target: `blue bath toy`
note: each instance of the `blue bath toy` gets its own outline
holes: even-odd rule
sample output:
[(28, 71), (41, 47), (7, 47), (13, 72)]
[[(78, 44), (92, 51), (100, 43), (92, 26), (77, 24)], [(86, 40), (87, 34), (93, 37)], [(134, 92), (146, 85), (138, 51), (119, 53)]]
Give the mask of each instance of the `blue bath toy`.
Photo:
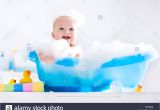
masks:
[(104, 63), (98, 68), (94, 70), (90, 70), (88, 69), (81, 71), (77, 69), (76, 70), (76, 65), (80, 64), (79, 63), (79, 60), (75, 58), (70, 58), (59, 59), (54, 63), (50, 65), (44, 63), (40, 61), (35, 51), (31, 51), (29, 55), (29, 59), (34, 62), (36, 63), (37, 70), (39, 79), (44, 82), (44, 85), (45, 91), (64, 92), (91, 92), (109, 90), (110, 86), (113, 81), (116, 81), (122, 85), (122, 88), (128, 87), (133, 89), (139, 84), (140, 84), (144, 76), (144, 74), (147, 68), (148, 63), (147, 61), (151, 58), (149, 54), (138, 54), (130, 56), (127, 56), (116, 58)]

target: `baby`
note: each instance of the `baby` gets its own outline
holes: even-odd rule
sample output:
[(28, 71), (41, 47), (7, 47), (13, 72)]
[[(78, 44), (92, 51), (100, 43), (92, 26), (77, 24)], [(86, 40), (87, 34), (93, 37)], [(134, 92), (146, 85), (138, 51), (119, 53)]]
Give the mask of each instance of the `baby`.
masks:
[(77, 22), (74, 18), (68, 15), (63, 15), (65, 16), (60, 16), (55, 19), (53, 23), (53, 30), (51, 34), (52, 36), (53, 45), (52, 46), (53, 52), (54, 50), (53, 54), (44, 53), (42, 52), (38, 52), (38, 55), (41, 61), (48, 63), (52, 63), (53, 61), (59, 57), (75, 57), (79, 58), (81, 55), (81, 50), (80, 46), (78, 46), (76, 42), (77, 38), (76, 36), (77, 30), (77, 26), (76, 22)]

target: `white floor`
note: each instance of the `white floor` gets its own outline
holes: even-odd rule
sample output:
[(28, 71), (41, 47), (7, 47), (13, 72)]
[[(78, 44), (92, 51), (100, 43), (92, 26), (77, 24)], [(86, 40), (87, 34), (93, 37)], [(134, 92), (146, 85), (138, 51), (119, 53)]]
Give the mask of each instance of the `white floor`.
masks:
[(41, 103), (39, 102), (46, 103), (87, 103), (91, 102), (92, 103), (160, 103), (160, 93), (55, 93), (51, 92), (47, 93), (18, 93), (14, 92), (14, 93), (9, 92), (7, 93), (1, 92), (0, 95), (0, 103), (11, 103), (15, 102), (24, 103), (28, 102), (31, 103)]

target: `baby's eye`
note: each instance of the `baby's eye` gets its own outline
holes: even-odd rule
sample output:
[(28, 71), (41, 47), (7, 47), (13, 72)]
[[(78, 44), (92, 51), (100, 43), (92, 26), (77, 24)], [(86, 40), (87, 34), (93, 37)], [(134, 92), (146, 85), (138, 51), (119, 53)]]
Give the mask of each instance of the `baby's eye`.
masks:
[(59, 27), (59, 30), (63, 30), (65, 29), (61, 27), (60, 29)]
[(71, 30), (71, 31), (75, 29), (73, 28), (68, 29)]

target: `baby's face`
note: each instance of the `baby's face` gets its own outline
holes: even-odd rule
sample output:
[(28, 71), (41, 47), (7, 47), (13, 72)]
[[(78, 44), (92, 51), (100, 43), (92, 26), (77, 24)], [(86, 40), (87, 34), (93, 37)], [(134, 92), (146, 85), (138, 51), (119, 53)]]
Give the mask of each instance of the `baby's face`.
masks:
[(66, 16), (62, 16), (58, 18), (57, 18), (54, 23), (53, 26), (53, 30), (52, 35), (56, 40), (63, 39), (67, 41), (70, 45), (75, 45), (76, 38), (75, 34), (76, 34), (75, 24), (75, 20), (70, 17)]

